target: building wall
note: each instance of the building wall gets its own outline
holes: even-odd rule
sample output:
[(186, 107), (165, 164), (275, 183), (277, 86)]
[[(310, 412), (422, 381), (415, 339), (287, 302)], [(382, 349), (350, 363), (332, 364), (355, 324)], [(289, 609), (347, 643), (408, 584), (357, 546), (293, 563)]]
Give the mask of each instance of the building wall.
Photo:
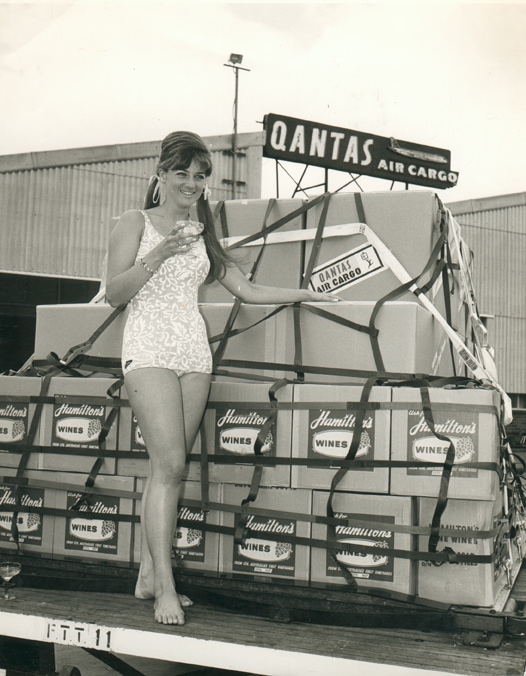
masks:
[[(109, 234), (117, 216), (128, 208), (141, 208), (149, 177), (154, 173), (160, 148), (159, 141), (14, 155), (0, 157), (0, 272), (5, 272), (95, 280), (100, 278)], [(260, 198), (263, 133), (238, 134), (236, 161), (236, 198)], [(210, 185), (213, 200), (231, 199), (233, 164), (230, 135), (204, 138), (211, 148), (214, 167)]]
[(473, 278), (480, 313), (492, 316), (488, 323), (490, 341), (495, 349), (498, 372), (501, 383), (508, 392), (518, 395), (526, 394), (526, 259), (526, 192), (452, 203), (447, 205), (461, 226), (463, 237), (474, 253), (473, 268)]

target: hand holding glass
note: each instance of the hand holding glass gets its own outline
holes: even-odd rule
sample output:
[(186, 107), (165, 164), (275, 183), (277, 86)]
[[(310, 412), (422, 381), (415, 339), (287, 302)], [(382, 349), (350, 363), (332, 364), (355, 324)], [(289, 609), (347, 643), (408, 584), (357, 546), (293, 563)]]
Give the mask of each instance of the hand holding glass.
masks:
[(181, 220), (176, 222), (176, 231), (187, 237), (196, 237), (202, 232), (204, 228), (203, 224), (197, 221), (185, 220)]

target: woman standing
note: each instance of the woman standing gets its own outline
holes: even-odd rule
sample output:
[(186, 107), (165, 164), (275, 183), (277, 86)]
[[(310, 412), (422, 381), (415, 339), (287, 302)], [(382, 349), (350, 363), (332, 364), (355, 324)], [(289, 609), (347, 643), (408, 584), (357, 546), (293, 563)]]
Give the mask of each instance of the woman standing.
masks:
[[(183, 606), (192, 605), (188, 598), (177, 594), (173, 577), (171, 555), (181, 484), (185, 470), (187, 452), (192, 448), (207, 401), (212, 371), (212, 358), (204, 322), (198, 310), (198, 288), (203, 282), (217, 280), (234, 296), (247, 303), (289, 303), (305, 301), (338, 301), (336, 296), (312, 291), (269, 287), (250, 283), (222, 248), (215, 233), (213, 218), (207, 199), (207, 179), (213, 170), (210, 153), (202, 138), (192, 132), (174, 132), (163, 140), (156, 174), (150, 182), (143, 209), (124, 212), (111, 235), (106, 290), (107, 301), (114, 307), (129, 303), (130, 310), (124, 332), (122, 362), (126, 389), (150, 457), (150, 472), (143, 495), (141, 561), (135, 593), (137, 598), (154, 598), (155, 620), (165, 624), (185, 624)], [(180, 224), (189, 220), (192, 205), (197, 205), (197, 216), (204, 228), (200, 234), (193, 224)]]

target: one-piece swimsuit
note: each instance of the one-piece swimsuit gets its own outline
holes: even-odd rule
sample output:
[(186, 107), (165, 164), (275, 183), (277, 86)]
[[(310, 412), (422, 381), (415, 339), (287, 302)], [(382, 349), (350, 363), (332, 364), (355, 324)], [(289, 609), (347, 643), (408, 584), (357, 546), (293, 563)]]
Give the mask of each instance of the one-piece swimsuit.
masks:
[[(190, 246), (187, 252), (175, 255), (165, 260), (129, 303), (130, 308), (123, 335), (122, 367), (125, 374), (135, 369), (149, 367), (165, 368), (175, 371), (179, 377), (189, 372), (212, 373), (212, 358), (205, 324), (198, 307), (198, 288), (205, 280), (210, 268), (210, 264), (203, 238), (199, 237), (198, 241)], [(143, 257), (164, 238), (153, 226), (147, 213), (143, 211), (145, 223), (135, 262)]]

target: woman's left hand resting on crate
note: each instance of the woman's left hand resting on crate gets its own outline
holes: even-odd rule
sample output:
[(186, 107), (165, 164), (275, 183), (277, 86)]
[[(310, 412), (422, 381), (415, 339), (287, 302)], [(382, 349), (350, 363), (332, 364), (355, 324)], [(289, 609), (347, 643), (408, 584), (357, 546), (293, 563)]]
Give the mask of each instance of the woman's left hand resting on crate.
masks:
[[(143, 210), (129, 210), (124, 213), (111, 234), (108, 262), (106, 297), (112, 306), (130, 304), (123, 335), (122, 362), (126, 390), (149, 456), (150, 472), (143, 490), (141, 522), (141, 558), (135, 594), (138, 599), (154, 599), (154, 620), (164, 624), (185, 624), (185, 609), (193, 602), (177, 593), (172, 568), (172, 549), (177, 526), (178, 505), (186, 469), (186, 455), (193, 447), (208, 399), (213, 363), (205, 324), (198, 307), (197, 292), (201, 284), (218, 280), (233, 295), (245, 303), (280, 304), (304, 302), (334, 302), (340, 300), (336, 295), (303, 289), (290, 289), (264, 286), (248, 281), (218, 240), (208, 198), (207, 178), (212, 172), (211, 153), (201, 138), (191, 132), (174, 132), (163, 140), (156, 173), (150, 181)], [(195, 207), (199, 221), (188, 223)]]

